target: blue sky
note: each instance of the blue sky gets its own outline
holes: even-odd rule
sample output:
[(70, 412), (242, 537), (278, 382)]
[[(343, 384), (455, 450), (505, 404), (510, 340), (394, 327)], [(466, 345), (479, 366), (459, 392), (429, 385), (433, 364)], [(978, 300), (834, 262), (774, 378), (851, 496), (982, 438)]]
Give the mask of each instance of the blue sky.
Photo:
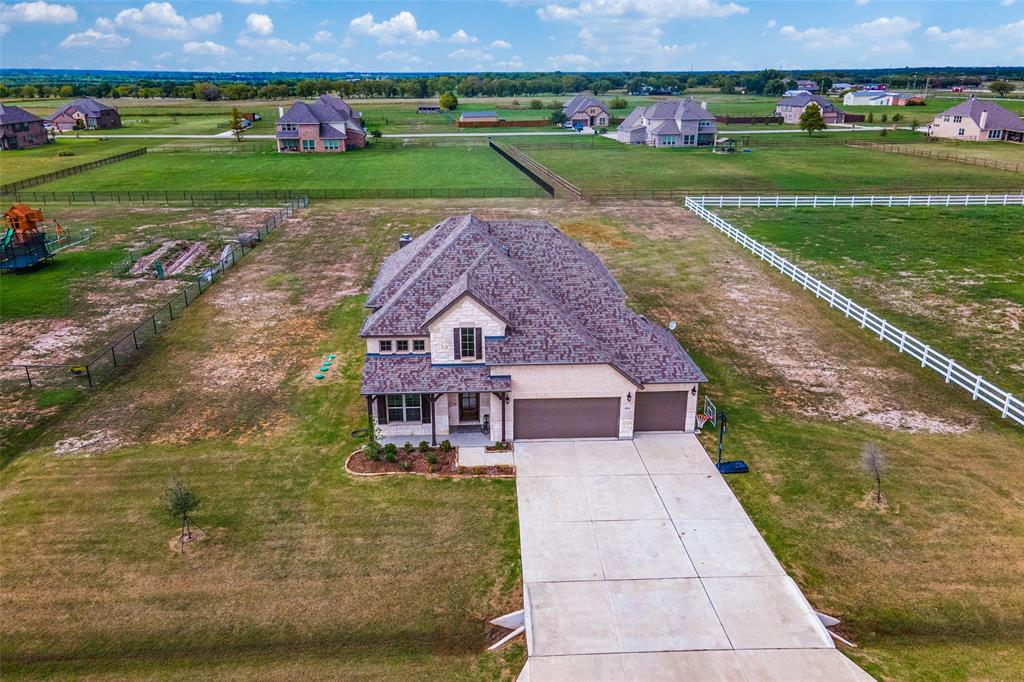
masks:
[(928, 65), (1024, 65), (1024, 0), (1003, 0), (886, 2), (882, 0), (788, 1), (726, 0), (424, 0), (400, 2), (269, 0), (238, 0), (218, 2), (54, 2), (37, 0), (0, 4), (0, 67), (15, 67), (204, 70), (374, 71), (633, 70), (856, 68)]

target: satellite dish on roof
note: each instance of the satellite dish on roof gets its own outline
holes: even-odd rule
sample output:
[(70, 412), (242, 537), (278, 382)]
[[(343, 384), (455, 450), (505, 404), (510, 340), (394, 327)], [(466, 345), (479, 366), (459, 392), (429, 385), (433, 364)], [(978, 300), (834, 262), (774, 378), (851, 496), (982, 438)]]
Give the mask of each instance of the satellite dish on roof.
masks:
[(668, 325), (668, 329), (673, 332), (677, 327), (678, 326), (676, 321), (675, 320), (671, 320)]

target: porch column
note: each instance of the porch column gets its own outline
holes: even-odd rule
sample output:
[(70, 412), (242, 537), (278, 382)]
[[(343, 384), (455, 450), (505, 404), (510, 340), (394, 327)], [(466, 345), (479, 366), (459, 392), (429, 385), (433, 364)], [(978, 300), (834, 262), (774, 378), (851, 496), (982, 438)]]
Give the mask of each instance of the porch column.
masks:
[(430, 403), (431, 439), (431, 444), (433, 447), (437, 447), (436, 432), (436, 415), (435, 404), (436, 400), (446, 394), (442, 393), (436, 394), (427, 394)]
[(367, 395), (366, 397), (368, 424), (368, 434), (367, 438), (369, 443), (373, 441), (375, 431), (374, 427), (373, 412), (373, 406), (374, 397), (371, 395)]
[(499, 398), (501, 405), (501, 441), (506, 443), (506, 401), (507, 393), (503, 392), (495, 392), (494, 395)]

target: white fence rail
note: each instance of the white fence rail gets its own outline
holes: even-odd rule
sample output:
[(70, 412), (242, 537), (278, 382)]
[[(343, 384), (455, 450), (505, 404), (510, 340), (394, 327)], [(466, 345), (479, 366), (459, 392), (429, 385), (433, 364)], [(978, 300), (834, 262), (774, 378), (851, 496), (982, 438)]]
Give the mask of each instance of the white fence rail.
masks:
[(685, 207), (800, 285), (842, 312), (878, 337), (880, 341), (888, 342), (920, 362), (922, 367), (927, 367), (943, 376), (946, 383), (952, 383), (969, 392), (974, 400), (980, 400), (1000, 411), (1003, 418), (1009, 418), (1024, 426), (1024, 401), (1016, 397), (960, 365), (954, 360), (944, 355), (843, 295), (747, 235), (704, 207), (699, 197), (685, 199)]
[(1020, 193), (986, 194), (867, 195), (836, 196), (832, 195), (746, 196), (691, 196), (693, 200), (703, 206), (710, 207), (768, 208), (773, 207), (810, 207), (814, 208), (868, 206), (898, 207), (902, 206), (949, 207), (962, 206), (1024, 206), (1024, 190)]

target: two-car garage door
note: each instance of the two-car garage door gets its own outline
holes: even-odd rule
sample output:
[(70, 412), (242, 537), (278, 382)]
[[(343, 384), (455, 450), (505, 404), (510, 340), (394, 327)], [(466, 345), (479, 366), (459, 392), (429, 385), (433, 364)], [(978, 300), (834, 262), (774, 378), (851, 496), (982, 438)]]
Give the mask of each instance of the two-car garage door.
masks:
[(513, 420), (514, 438), (519, 439), (579, 438), (617, 437), (619, 432), (620, 398), (530, 399), (516, 399), (513, 404)]

